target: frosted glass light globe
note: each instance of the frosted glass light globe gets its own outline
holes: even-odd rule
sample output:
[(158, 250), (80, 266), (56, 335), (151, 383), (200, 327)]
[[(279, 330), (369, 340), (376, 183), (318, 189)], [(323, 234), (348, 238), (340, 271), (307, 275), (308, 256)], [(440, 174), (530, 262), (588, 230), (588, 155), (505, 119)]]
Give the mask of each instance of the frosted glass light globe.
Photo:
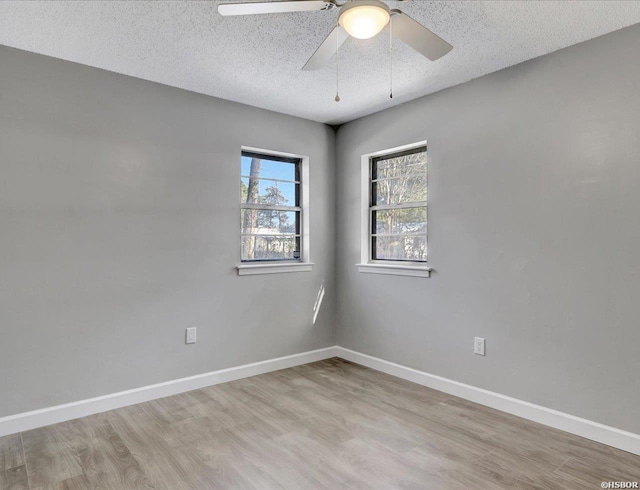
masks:
[(376, 1), (362, 2), (354, 1), (353, 6), (346, 6), (339, 18), (339, 23), (347, 32), (351, 36), (358, 39), (368, 39), (374, 37), (386, 26), (390, 19), (390, 15), (388, 9), (384, 3)]

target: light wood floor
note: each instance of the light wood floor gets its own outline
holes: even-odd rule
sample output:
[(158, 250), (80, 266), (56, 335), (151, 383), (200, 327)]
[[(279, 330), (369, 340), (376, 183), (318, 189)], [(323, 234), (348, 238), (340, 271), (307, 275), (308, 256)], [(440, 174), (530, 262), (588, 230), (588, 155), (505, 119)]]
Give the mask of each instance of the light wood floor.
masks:
[(36, 488), (49, 490), (154, 488), (161, 489), (332, 489), (472, 489), (513, 488), (580, 489), (599, 488), (602, 481), (640, 481), (640, 457), (511, 416), (338, 359), (324, 361), (220, 385), (11, 436), (0, 438), (0, 490)]

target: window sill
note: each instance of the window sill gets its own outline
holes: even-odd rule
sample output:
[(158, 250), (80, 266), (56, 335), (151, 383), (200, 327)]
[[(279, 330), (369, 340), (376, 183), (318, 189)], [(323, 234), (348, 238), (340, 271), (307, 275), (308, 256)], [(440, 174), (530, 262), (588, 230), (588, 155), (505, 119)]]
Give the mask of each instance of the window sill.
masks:
[(249, 264), (244, 264), (237, 266), (237, 272), (239, 276), (249, 275), (266, 274), (293, 273), (291, 272), (311, 272), (314, 264), (309, 262), (292, 262), (288, 263), (261, 263), (257, 264), (253, 263)]
[(418, 277), (429, 278), (431, 273), (432, 268), (425, 266), (410, 265), (388, 264), (369, 263), (367, 264), (356, 264), (360, 273), (368, 273), (392, 275)]

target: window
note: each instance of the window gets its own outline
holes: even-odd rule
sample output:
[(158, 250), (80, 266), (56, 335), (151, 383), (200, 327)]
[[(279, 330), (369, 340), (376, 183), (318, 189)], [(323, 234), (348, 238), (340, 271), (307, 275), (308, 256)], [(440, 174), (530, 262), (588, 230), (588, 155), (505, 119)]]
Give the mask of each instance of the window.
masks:
[(427, 262), (427, 174), (426, 147), (422, 147), (399, 153), (371, 158), (371, 201), (370, 205), (371, 243), (371, 260), (392, 261)]
[(240, 179), (240, 252), (241, 264), (237, 266), (238, 275), (268, 274), (311, 271), (313, 264), (310, 260), (309, 195), (309, 157), (248, 147), (243, 147), (241, 152)]
[(301, 195), (301, 159), (262, 154), (243, 150), (241, 160), (241, 262), (288, 261), (301, 261), (301, 222), (302, 218)]
[(362, 263), (358, 265), (361, 272), (374, 272), (428, 277), (427, 258), (427, 153), (426, 142), (414, 145), (363, 156), (363, 230), (367, 231), (363, 238), (363, 250)]

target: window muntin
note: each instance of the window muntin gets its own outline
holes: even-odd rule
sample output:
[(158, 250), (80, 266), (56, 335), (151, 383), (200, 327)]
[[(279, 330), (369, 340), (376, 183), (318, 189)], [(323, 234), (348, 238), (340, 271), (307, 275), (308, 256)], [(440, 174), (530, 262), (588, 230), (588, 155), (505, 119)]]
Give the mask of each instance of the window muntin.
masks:
[(301, 179), (301, 159), (243, 151), (241, 158), (241, 262), (290, 261), (301, 261), (301, 228), (302, 212), (300, 191)]
[(370, 241), (370, 260), (375, 261), (410, 262), (426, 263), (427, 259), (427, 164), (426, 145), (405, 151), (372, 158), (370, 162), (370, 201), (369, 205)]

